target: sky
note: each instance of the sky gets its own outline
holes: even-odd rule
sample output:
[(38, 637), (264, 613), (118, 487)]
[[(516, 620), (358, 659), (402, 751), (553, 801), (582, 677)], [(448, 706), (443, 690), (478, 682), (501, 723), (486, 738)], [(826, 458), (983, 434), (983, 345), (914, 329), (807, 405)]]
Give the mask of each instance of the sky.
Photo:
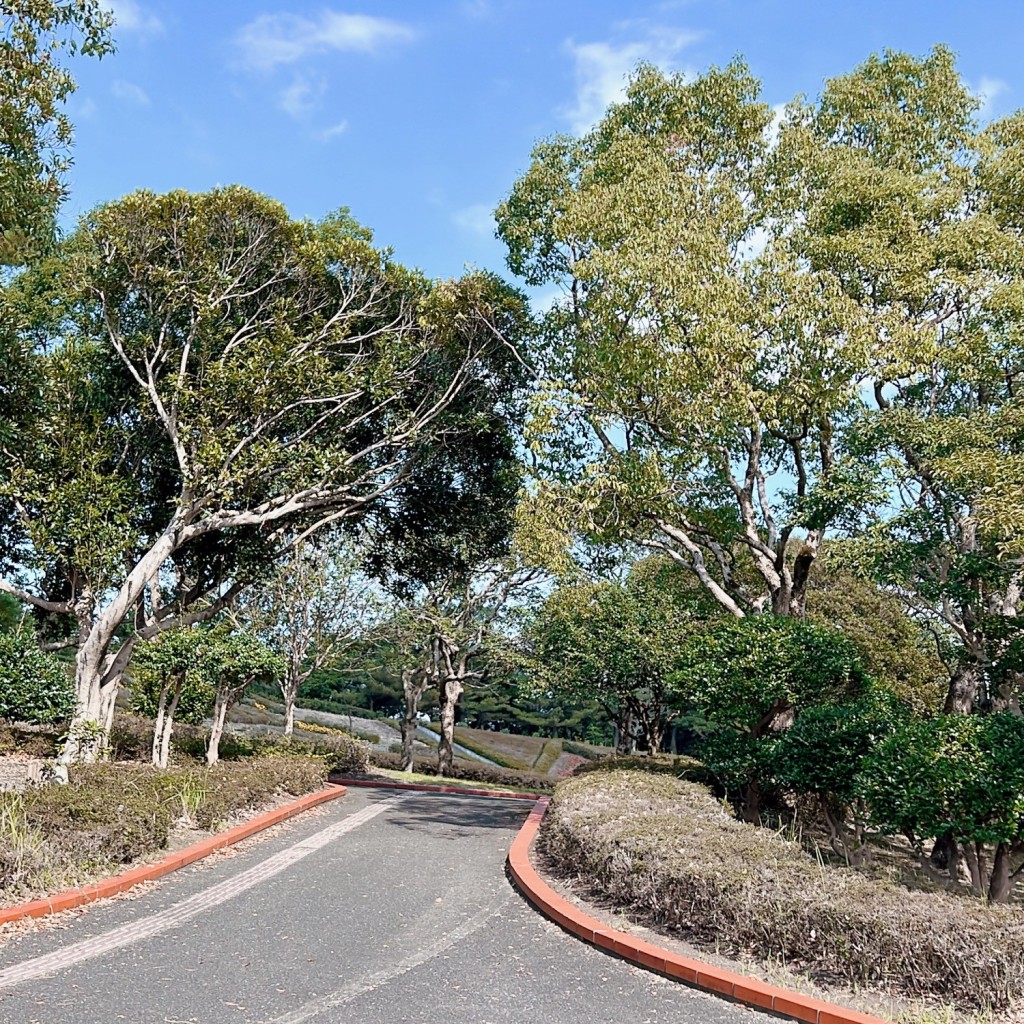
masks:
[(984, 100), (984, 116), (999, 117), (1024, 105), (1024, 2), (1013, 0), (688, 0), (640, 3), (609, 0), (249, 0), (105, 0), (115, 15), (117, 52), (99, 61), (76, 58), (71, 65), (80, 87), (67, 104), (76, 132), (65, 227), (90, 208), (139, 188), (201, 190), (237, 182), (282, 200), (293, 216), (318, 218), (343, 205), (404, 263), (435, 277), (454, 277), (473, 266), (505, 273), (503, 245), (494, 238), (493, 210), (528, 166), (533, 145), (554, 134), (584, 132), (620, 94), (631, 70), (641, 59), (691, 75), (741, 55), (763, 83), (763, 99), (775, 106), (802, 94), (814, 98), (826, 78), (849, 71), (872, 53), (888, 48), (923, 54), (940, 42), (957, 52), (962, 76)]

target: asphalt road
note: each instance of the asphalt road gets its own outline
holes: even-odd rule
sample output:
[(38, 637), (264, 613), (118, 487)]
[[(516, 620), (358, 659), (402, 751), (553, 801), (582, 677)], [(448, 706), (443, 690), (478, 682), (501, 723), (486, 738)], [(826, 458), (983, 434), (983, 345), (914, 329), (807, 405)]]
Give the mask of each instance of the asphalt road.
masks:
[(531, 804), (524, 802), (355, 789), (317, 813), (304, 815), (262, 842), (177, 873), (137, 898), (112, 901), (0, 944), (0, 1023), (11, 1024), (330, 1024), (337, 1022), (443, 1024), (665, 1024), (679, 1022), (760, 1024), (763, 1016), (662, 979), (581, 943), (541, 917), (514, 890), (503, 871), (507, 849)]

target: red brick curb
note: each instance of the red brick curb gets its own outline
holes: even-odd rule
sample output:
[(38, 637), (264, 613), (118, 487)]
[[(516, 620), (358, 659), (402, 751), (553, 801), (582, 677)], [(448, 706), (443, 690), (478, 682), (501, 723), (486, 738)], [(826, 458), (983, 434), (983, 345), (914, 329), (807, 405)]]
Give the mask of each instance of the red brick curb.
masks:
[(518, 887), (535, 907), (570, 933), (636, 964), (671, 978), (758, 1009), (768, 1011), (809, 1024), (886, 1024), (881, 1019), (795, 993), (689, 958), (675, 954), (628, 934), (608, 927), (560, 896), (542, 880), (530, 863), (529, 851), (550, 802), (550, 797), (540, 797), (512, 845), (508, 857), (509, 870)]
[(492, 797), (504, 799), (531, 800), (535, 801), (541, 799), (541, 794), (499, 790), (483, 789), (429, 784), (407, 783), (391, 781), (379, 781), (368, 779), (355, 779), (342, 776), (339, 781), (345, 786), (434, 792), (448, 794)]
[(38, 918), (71, 909), (121, 893), (142, 882), (157, 879), (294, 816), (312, 807), (345, 795), (345, 786), (329, 784), (328, 788), (307, 795), (184, 849), (173, 853), (158, 862), (134, 868), (112, 878), (79, 888), (66, 891), (50, 897), (0, 909), (0, 925), (27, 918)]

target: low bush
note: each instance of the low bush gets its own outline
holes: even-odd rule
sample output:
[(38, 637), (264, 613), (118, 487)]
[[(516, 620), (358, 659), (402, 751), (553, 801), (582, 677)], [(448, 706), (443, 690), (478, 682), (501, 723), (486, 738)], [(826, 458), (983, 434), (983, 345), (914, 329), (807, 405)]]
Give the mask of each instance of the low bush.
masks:
[(322, 758), (281, 752), (237, 762), (222, 762), (194, 774), (202, 789), (202, 794), (195, 807), (194, 820), (198, 827), (212, 831), (219, 829), (232, 817), (261, 806), (277, 795), (300, 796), (321, 788), (327, 779), (327, 766)]
[(589, 771), (559, 785), (541, 830), (541, 850), (555, 871), (580, 878), (599, 893), (651, 922), (723, 951), (800, 965), (813, 975), (895, 990), (916, 996), (939, 996), (965, 1007), (1004, 1007), (1024, 996), (1024, 925), (1019, 908), (988, 906), (943, 892), (915, 891), (841, 867), (826, 867), (773, 831), (735, 820), (704, 786), (663, 775), (632, 770)]
[(75, 702), (74, 689), (68, 672), (58, 659), (40, 649), (33, 630), (24, 625), (12, 631), (0, 634), (0, 680), (4, 681), (0, 689), (0, 719), (34, 723), (51, 723), (68, 719), (74, 710)]
[(562, 740), (562, 752), (578, 755), (589, 761), (597, 760), (603, 756), (597, 749), (589, 745), (570, 740)]
[(321, 788), (327, 776), (326, 758), (285, 749), (242, 761), (222, 763), (212, 768), (196, 765), (159, 770), (143, 764), (100, 764), (72, 767), (68, 784), (34, 787), (21, 794), (0, 794), (0, 894), (5, 898), (77, 885), (90, 876), (116, 871), (120, 866), (165, 848), (172, 825), (183, 820), (199, 828), (215, 831), (237, 815), (257, 808), (278, 796), (298, 796)]
[[(511, 787), (524, 788), (534, 791), (551, 791), (554, 787), (554, 780), (549, 776), (492, 766), (456, 759), (451, 772), (447, 777), (465, 781), (476, 781)], [(375, 766), (401, 771), (402, 761), (400, 754), (387, 752), (373, 751), (370, 755), (370, 763)], [(436, 775), (437, 767), (436, 756), (414, 758), (413, 770), (418, 773)]]
[(173, 776), (155, 772), (143, 766), (119, 766), (101, 764), (76, 767), (72, 770), (68, 785), (47, 785), (31, 791), (26, 798), (27, 819), (45, 835), (50, 848), (60, 859), (124, 864), (165, 846), (172, 821), (173, 802), (177, 789)]
[(35, 758), (53, 758), (57, 754), (61, 730), (60, 726), (32, 726), (11, 724), (0, 721), (0, 755), (19, 754)]
[[(278, 733), (248, 734), (227, 730), (220, 741), (221, 761), (236, 761), (272, 751), (321, 757), (330, 771), (365, 771), (369, 764), (369, 749), (358, 740), (343, 732), (288, 738)], [(111, 732), (110, 753), (114, 761), (149, 761), (151, 750), (153, 723), (149, 720), (129, 715), (117, 715)], [(172, 741), (172, 751), (178, 764), (204, 760), (209, 731), (205, 728), (182, 723), (175, 725)]]
[(625, 770), (665, 775), (711, 785), (713, 775), (701, 761), (687, 756), (659, 754), (654, 756), (644, 755), (614, 755), (579, 766), (574, 774), (580, 775), (593, 772), (617, 772)]

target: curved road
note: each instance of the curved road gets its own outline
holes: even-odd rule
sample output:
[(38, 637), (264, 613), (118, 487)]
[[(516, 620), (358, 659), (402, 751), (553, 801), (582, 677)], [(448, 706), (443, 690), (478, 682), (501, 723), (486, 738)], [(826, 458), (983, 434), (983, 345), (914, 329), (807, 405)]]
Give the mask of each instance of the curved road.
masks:
[(360, 1024), (529, 1024), (538, 1020), (564, 1024), (669, 1024), (759, 1024), (761, 1016), (632, 967), (570, 937), (532, 910), (504, 877), (504, 857), (531, 804), (457, 796), (351, 789), (347, 796), (299, 818), (266, 839), (172, 875), (143, 895), (95, 906), (86, 912), (0, 943), (0, 1023), (5, 1024), (280, 1024), (356, 1022)]

